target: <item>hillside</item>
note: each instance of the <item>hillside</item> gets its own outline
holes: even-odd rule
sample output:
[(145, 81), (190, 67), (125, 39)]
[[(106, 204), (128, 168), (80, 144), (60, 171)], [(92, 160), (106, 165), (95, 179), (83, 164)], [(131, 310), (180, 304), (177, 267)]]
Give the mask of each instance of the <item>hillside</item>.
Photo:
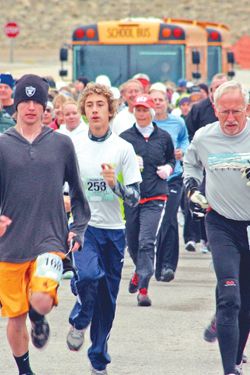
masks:
[[(168, 0), (156, 0), (152, 1), (138, 0), (134, 1), (130, 0), (117, 1), (113, 0), (42, 0), (38, 1), (30, 0), (9, 0), (7, 1), (1, 0), (1, 15), (0, 26), (2, 30), (6, 22), (11, 21), (16, 21), (20, 26), (21, 31), (19, 36), (15, 41), (16, 50), (24, 50), (32, 54), (32, 50), (41, 51), (41, 55), (46, 56), (45, 50), (58, 50), (63, 43), (70, 40), (72, 31), (76, 25), (96, 22), (98, 20), (118, 19), (129, 16), (154, 17), (163, 17), (184, 18), (202, 20), (207, 20), (222, 23), (226, 23), (231, 29), (233, 43), (241, 36), (246, 33), (250, 35), (250, 25), (249, 21), (250, 13), (250, 2), (247, 0), (210, 0), (209, 2), (205, 0), (182, 0), (178, 1)], [(0, 36), (1, 49), (8, 49), (9, 41), (2, 31)], [(2, 56), (1, 50), (0, 54), (1, 59), (6, 59), (6, 56)]]

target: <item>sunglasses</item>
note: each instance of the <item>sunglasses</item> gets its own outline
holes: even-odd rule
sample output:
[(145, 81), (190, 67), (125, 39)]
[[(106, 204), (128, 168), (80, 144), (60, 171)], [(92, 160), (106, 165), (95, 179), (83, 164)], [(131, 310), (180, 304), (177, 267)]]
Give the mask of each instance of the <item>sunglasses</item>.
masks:
[(53, 111), (49, 108), (47, 108), (46, 107), (45, 112), (51, 113)]

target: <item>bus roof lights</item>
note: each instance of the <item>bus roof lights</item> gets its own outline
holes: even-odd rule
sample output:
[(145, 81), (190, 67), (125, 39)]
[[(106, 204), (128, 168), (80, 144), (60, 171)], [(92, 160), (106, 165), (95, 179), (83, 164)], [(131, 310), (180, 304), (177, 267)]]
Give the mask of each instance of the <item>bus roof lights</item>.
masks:
[(83, 28), (79, 28), (75, 30), (74, 35), (76, 39), (82, 39), (84, 37), (85, 33)]
[(163, 38), (169, 38), (171, 35), (172, 30), (169, 28), (166, 27), (162, 29), (161, 33)]
[(178, 39), (182, 37), (183, 35), (183, 30), (180, 28), (176, 28), (173, 30), (173, 34), (176, 39)]
[(215, 41), (218, 41), (219, 39), (219, 33), (216, 31), (211, 31), (210, 34), (210, 38)]
[(90, 39), (91, 39), (95, 38), (96, 34), (96, 32), (94, 28), (91, 28), (87, 29), (86, 33), (86, 37)]

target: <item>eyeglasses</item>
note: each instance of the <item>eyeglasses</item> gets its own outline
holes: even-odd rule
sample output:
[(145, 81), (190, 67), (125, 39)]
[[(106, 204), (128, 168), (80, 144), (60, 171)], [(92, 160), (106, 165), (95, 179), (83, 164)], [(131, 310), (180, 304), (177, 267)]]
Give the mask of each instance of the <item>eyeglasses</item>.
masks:
[(51, 113), (53, 111), (49, 108), (47, 108), (46, 107), (45, 112)]
[(218, 111), (218, 112), (221, 116), (228, 117), (230, 113), (235, 117), (239, 116), (243, 113), (244, 113), (246, 109), (244, 107), (244, 109), (228, 110)]

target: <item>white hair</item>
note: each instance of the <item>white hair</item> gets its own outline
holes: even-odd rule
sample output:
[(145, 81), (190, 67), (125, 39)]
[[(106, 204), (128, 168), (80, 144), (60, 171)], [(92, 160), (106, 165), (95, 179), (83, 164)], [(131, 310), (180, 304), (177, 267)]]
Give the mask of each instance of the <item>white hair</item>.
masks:
[(214, 95), (214, 102), (216, 107), (220, 98), (226, 93), (232, 90), (238, 90), (242, 96), (244, 100), (245, 104), (245, 106), (247, 106), (249, 101), (249, 94), (245, 87), (240, 83), (235, 80), (231, 80), (222, 84), (215, 90)]

